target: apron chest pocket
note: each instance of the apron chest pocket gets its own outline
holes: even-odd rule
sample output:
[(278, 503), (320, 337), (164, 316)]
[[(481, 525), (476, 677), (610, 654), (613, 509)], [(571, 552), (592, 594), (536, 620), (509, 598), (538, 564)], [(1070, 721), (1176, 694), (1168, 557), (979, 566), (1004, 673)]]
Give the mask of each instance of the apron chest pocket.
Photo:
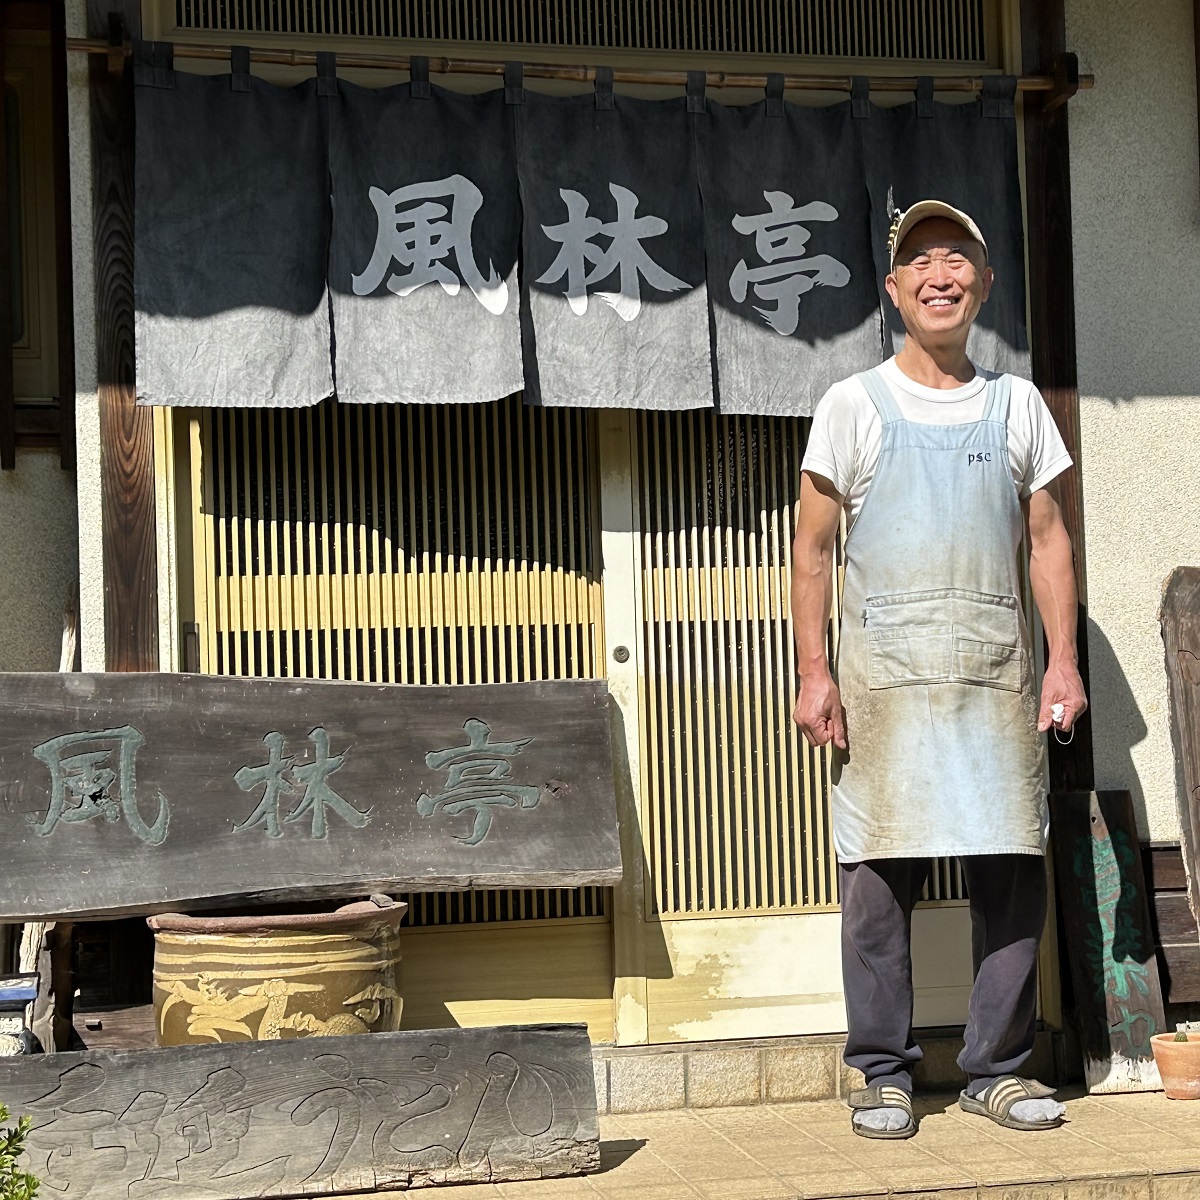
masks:
[(865, 615), (868, 650), (868, 687), (873, 690), (916, 684), (960, 682), (1020, 692), (1024, 657), (1016, 597), (956, 589), (936, 589), (916, 592), (867, 597)]

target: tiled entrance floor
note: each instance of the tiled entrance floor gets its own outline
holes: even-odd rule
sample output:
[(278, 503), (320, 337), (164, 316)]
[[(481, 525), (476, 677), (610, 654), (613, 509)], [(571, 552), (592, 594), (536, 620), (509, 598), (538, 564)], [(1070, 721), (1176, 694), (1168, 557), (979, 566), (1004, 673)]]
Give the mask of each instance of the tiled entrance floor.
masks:
[(404, 1195), (439, 1200), (679, 1200), (701, 1197), (737, 1200), (894, 1196), (921, 1200), (1200, 1200), (1200, 1102), (1169, 1101), (1160, 1093), (1100, 1097), (1067, 1094), (1069, 1123), (1057, 1130), (1035, 1133), (1012, 1132), (958, 1110), (954, 1096), (918, 1096), (920, 1127), (915, 1138), (905, 1141), (868, 1141), (850, 1133), (848, 1110), (838, 1101), (638, 1114), (600, 1117), (603, 1171), (588, 1178), (442, 1188)]

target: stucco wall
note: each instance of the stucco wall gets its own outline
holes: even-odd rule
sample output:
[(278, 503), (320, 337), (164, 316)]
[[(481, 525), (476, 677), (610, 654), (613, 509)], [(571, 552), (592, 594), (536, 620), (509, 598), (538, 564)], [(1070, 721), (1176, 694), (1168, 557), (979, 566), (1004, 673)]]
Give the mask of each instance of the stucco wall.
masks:
[(1169, 735), (1164, 659), (1157, 618), (1161, 585), (1173, 566), (1200, 563), (1200, 292), (1200, 194), (1192, 0), (1067, 0), (1068, 45), (1097, 77), (1096, 89), (1070, 102), (1072, 196), (1086, 539), (1097, 784), (1133, 790), (1143, 834), (1164, 841), (1178, 838), (1175, 771)]
[[(80, 570), (75, 473), (62, 471), (57, 450), (18, 450), (16, 470), (0, 472), (0, 670), (58, 670), (61, 654), (63, 613)], [(73, 54), (67, 58), (76, 90), (82, 81), (78, 66), (71, 61), (84, 58)], [(82, 367), (86, 375), (93, 336), (86, 332)], [(72, 0), (70, 8), (79, 10), (83, 0)], [(82, 110), (86, 129), (86, 95)], [(87, 449), (80, 445), (81, 458)], [(74, 254), (81, 252), (77, 241)], [(85, 252), (90, 260), (90, 243)], [(82, 30), (70, 28), (72, 35)]]
[(74, 476), (60, 468), (57, 451), (18, 450), (16, 470), (0, 472), (0, 671), (59, 669), (63, 616), (72, 582), (77, 575), (77, 549)]

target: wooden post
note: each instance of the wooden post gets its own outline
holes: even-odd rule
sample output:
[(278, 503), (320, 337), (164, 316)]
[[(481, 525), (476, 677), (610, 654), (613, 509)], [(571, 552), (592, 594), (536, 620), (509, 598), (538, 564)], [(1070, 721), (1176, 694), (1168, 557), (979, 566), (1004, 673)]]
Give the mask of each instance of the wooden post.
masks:
[(67, 60), (64, 0), (51, 0), (51, 66), (53, 162), (53, 177), (55, 181), (55, 246), (58, 364), (57, 378), (60, 462), (63, 469), (74, 469), (76, 464), (74, 323), (74, 303), (72, 277), (72, 242)]
[(1190, 905), (1194, 917), (1200, 916), (1200, 568), (1180, 567), (1172, 572), (1164, 587), (1160, 618), (1165, 646), (1166, 666), (1169, 684), (1171, 730), (1177, 777), (1176, 791), (1181, 833), (1182, 854)]
[[(153, 468), (153, 430), (151, 410), (135, 406), (133, 267), (133, 99), (131, 73), (122, 56), (120, 73), (110, 71), (109, 59), (96, 55), (89, 62), (91, 113), (96, 298), (96, 335), (101, 451), (102, 526), (106, 668), (115, 671), (157, 670), (157, 558)], [(123, 44), (125, 38), (141, 36), (138, 0), (88, 0), (88, 35)]]
[(73, 945), (73, 924), (64, 922), (32, 922), (24, 926), (20, 950), (19, 968), (21, 972), (37, 972), (39, 979), (37, 998), (31, 1004), (26, 1022), (46, 1053), (73, 1049), (75, 1044), (73, 1024), (74, 986)]
[[(635, 416), (627, 411), (607, 410), (597, 414), (601, 500), (601, 533), (605, 578), (605, 619), (608, 656), (607, 679), (612, 700), (614, 784), (618, 809), (624, 876), (613, 892), (614, 990), (615, 1039), (618, 1045), (644, 1044), (649, 1041), (646, 966), (647, 913), (643, 823), (640, 799), (640, 743), (638, 723), (638, 679), (644, 667), (641, 645), (638, 582), (636, 505), (633, 473)], [(624, 646), (624, 656), (614, 653)]]
[[(1021, 0), (1022, 70), (1058, 75), (1061, 87), (1055, 92), (1024, 95), (1028, 258), (1030, 278), (1030, 339), (1033, 379), (1044, 397), (1075, 463), (1080, 463), (1080, 439), (1074, 303), (1068, 105), (1061, 101), (1079, 81), (1066, 54), (1064, 0)], [(1083, 503), (1078, 465), (1062, 475), (1058, 483), (1065, 524), (1073, 544), (1080, 602), (1078, 644), (1080, 670), (1086, 690), (1089, 683), (1086, 612), (1087, 606)], [(1050, 786), (1051, 792), (1090, 791), (1095, 784), (1090, 714), (1076, 722), (1074, 740), (1066, 747), (1050, 741)]]

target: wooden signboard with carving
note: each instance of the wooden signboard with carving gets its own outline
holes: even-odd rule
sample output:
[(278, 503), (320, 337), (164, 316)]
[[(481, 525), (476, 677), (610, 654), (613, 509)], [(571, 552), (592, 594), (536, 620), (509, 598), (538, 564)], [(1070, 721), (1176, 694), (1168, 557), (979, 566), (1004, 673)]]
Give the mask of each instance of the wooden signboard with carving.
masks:
[(605, 684), (591, 680), (472, 686), (425, 687), (147, 673), (77, 674), (0, 674), (0, 921), (105, 916), (395, 891), (613, 884), (621, 874)]
[(1140, 848), (1131, 798), (1127, 791), (1060, 793), (1049, 798), (1059, 904), (1062, 908), (1088, 1091), (1104, 1093), (1162, 1089), (1151, 1046), (1151, 1037), (1167, 1028)]
[(1160, 616), (1169, 685), (1171, 728), (1178, 784), (1176, 790), (1187, 891), (1193, 917), (1200, 920), (1200, 567), (1180, 567), (1173, 571), (1164, 585)]
[(243, 1043), (128, 1052), (90, 1051), (0, 1059), (0, 1094), (15, 1114), (33, 1117), (25, 1166), (43, 1181), (43, 1192), (80, 1200), (236, 1200), (252, 1197), (336, 1194), (461, 1182), (518, 1180), (578, 1174), (599, 1169), (599, 1134), (590, 1044), (583, 1024), (444, 1030)]

